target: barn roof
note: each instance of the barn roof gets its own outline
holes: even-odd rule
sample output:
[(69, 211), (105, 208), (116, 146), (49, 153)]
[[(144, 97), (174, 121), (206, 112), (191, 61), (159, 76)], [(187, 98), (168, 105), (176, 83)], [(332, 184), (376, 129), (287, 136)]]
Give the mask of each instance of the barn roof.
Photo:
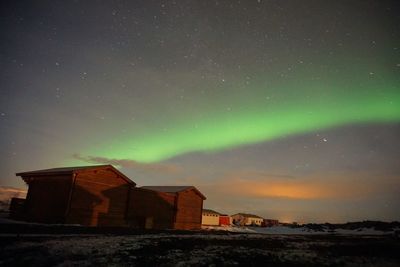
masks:
[(126, 181), (131, 184), (136, 185), (136, 183), (134, 182), (117, 169), (111, 165), (93, 165), (91, 166), (85, 166), (69, 167), (65, 167), (46, 169), (31, 171), (16, 173), (17, 176), (21, 176), (25, 181), (24, 177), (33, 176), (49, 176), (63, 174), (70, 174), (77, 173), (81, 171), (93, 169), (111, 169), (119, 175)]
[(244, 217), (251, 218), (258, 218), (263, 219), (263, 218), (257, 215), (244, 213), (238, 213), (231, 216), (240, 215)]
[(141, 188), (155, 191), (167, 193), (177, 193), (186, 191), (190, 190), (194, 190), (198, 195), (204, 199), (206, 199), (206, 198), (198, 189), (193, 186), (142, 186)]

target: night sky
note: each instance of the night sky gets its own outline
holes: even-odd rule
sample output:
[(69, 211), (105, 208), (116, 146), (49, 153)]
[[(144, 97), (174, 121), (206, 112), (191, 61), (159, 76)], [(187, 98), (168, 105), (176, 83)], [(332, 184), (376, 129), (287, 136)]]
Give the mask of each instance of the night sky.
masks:
[(0, 185), (26, 187), (16, 172), (57, 167), (112, 163), (139, 185), (194, 185), (208, 197), (204, 206), (225, 213), (247, 212), (284, 221), (313, 222), (340, 222), (360, 220), (400, 220), (400, 8), (396, 1), (281, 1), (275, 0), (201, 1), (2, 1), (0, 15), (1, 40), (0, 45)]

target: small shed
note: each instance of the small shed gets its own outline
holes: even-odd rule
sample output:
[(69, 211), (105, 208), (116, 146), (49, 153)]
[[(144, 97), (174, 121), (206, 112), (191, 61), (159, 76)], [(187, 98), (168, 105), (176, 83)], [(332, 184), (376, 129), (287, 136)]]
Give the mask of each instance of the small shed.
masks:
[(135, 189), (131, 198), (128, 219), (132, 225), (143, 225), (147, 228), (159, 228), (182, 229), (201, 229), (202, 212), (203, 202), (206, 198), (200, 191), (193, 186), (144, 186), (137, 189)]
[(228, 215), (224, 214), (220, 214), (219, 219), (219, 225), (222, 226), (228, 226), (232, 224), (232, 218)]
[(219, 226), (220, 224), (220, 213), (210, 209), (203, 209), (202, 214), (202, 225), (211, 226)]
[(101, 165), (99, 166), (88, 166), (57, 168), (25, 172), (17, 173), (29, 186), (26, 200), (24, 206), (24, 219), (28, 221), (47, 223), (58, 223), (79, 224), (87, 226), (126, 226), (125, 216), (128, 206), (129, 194), (131, 190), (136, 184), (131, 180), (111, 165)]

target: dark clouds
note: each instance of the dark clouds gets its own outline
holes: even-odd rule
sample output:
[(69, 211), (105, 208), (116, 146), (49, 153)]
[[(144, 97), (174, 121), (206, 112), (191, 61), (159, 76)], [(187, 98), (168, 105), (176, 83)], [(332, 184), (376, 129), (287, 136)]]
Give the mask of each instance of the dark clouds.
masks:
[(73, 154), (73, 158), (80, 160), (84, 162), (96, 164), (110, 164), (119, 167), (130, 169), (134, 169), (138, 171), (155, 172), (163, 174), (168, 173), (176, 173), (182, 170), (177, 166), (172, 164), (154, 163), (141, 163), (134, 160), (124, 159), (110, 159), (102, 157), (84, 156), (79, 155), (81, 154)]

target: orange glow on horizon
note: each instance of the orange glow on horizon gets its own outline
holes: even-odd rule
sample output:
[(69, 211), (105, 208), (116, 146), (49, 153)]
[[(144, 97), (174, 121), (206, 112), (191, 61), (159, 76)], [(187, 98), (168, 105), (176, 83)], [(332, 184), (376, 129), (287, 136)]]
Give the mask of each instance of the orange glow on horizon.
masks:
[(225, 195), (229, 195), (265, 198), (278, 198), (301, 199), (307, 200), (316, 199), (325, 199), (329, 198), (334, 199), (353, 198), (364, 197), (377, 192), (383, 188), (397, 184), (396, 180), (386, 184), (381, 183), (377, 189), (375, 181), (369, 182), (347, 176), (337, 176), (313, 177), (301, 177), (294, 179), (282, 179), (278, 177), (257, 177), (240, 173), (238, 174), (233, 174), (222, 177), (217, 181), (205, 186), (213, 189), (209, 189), (213, 192), (216, 188)]
[(283, 197), (290, 198), (309, 199), (323, 197), (324, 195), (322, 191), (315, 188), (308, 186), (301, 185), (281, 184), (271, 184), (273, 185), (258, 187), (253, 191), (254, 195), (264, 196), (271, 197)]

